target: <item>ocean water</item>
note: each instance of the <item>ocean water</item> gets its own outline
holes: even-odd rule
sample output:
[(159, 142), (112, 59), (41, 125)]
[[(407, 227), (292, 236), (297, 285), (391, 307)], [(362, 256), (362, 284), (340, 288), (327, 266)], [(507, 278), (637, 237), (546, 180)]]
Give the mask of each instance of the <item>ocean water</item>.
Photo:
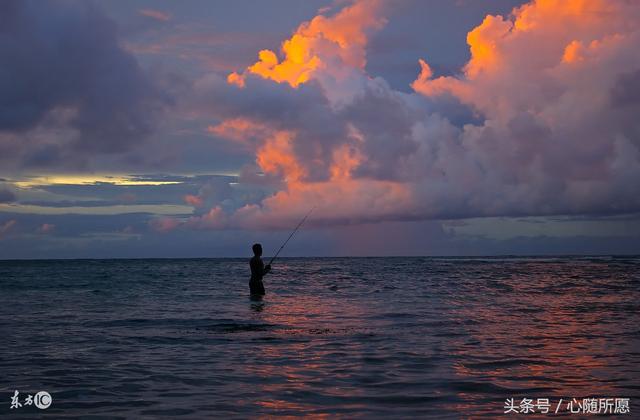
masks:
[[(549, 398), (554, 411), (556, 402), (589, 397), (630, 398), (631, 417), (638, 418), (640, 389), (640, 257), (596, 258), (317, 258), (279, 260), (265, 280), (267, 294), (261, 303), (248, 298), (249, 259), (0, 261), (0, 416), (7, 418), (195, 418), (311, 415), (344, 418), (466, 418), (503, 416), (506, 399)], [(17, 389), (20, 403), (29, 394), (47, 390), (54, 400), (47, 410), (25, 405), (11, 410), (11, 398)]]

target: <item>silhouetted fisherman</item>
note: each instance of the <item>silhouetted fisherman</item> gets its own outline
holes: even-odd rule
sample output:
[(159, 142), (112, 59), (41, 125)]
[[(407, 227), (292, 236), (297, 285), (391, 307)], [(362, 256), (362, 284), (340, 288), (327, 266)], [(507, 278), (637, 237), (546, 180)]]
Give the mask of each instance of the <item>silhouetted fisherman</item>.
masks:
[(262, 245), (257, 243), (252, 246), (254, 257), (250, 259), (251, 277), (249, 284), (252, 297), (256, 296), (256, 297), (265, 295), (265, 289), (262, 280), (264, 275), (268, 273), (271, 268), (270, 264), (265, 267), (261, 258), (262, 252)]

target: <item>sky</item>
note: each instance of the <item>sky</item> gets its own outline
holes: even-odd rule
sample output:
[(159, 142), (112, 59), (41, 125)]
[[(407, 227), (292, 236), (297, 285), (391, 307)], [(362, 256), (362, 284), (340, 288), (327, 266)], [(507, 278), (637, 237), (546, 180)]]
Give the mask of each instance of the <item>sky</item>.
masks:
[(640, 254), (640, 24), (640, 2), (621, 0), (410, 0), (128, 1), (6, 1), (0, 1), (0, 259), (55, 258), (241, 257), (250, 255), (251, 243), (261, 242), (270, 256), (312, 207), (312, 215), (281, 255), (296, 256)]

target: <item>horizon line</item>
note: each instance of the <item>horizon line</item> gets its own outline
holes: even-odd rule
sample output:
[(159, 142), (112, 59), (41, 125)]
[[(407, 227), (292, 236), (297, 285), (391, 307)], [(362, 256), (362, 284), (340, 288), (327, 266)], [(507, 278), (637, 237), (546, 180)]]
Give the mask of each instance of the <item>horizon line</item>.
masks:
[[(499, 254), (477, 255), (388, 255), (332, 256), (287, 256), (279, 257), (279, 259), (327, 259), (344, 258), (355, 259), (378, 258), (418, 258), (441, 259), (451, 259), (516, 258), (602, 258), (606, 257), (611, 258), (629, 258), (640, 257), (639, 253), (621, 254), (561, 254)], [(204, 257), (200, 256), (196, 257), (84, 257), (40, 258), (0, 258), (0, 263), (6, 262), (37, 261), (101, 261), (124, 260), (209, 260), (240, 259), (251, 258), (250, 254), (243, 256), (230, 256), (222, 257), (218, 256)], [(265, 259), (269, 256), (263, 256)]]

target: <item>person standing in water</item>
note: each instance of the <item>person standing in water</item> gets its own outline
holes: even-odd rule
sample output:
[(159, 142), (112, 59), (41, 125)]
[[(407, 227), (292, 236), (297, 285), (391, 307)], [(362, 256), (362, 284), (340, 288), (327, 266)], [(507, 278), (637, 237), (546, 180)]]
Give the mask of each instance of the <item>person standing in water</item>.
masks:
[(254, 257), (250, 259), (251, 278), (249, 283), (250, 289), (250, 294), (253, 296), (262, 296), (266, 294), (262, 280), (264, 275), (266, 275), (271, 269), (270, 264), (265, 267), (261, 258), (262, 252), (262, 248), (261, 244), (257, 243), (252, 246)]

